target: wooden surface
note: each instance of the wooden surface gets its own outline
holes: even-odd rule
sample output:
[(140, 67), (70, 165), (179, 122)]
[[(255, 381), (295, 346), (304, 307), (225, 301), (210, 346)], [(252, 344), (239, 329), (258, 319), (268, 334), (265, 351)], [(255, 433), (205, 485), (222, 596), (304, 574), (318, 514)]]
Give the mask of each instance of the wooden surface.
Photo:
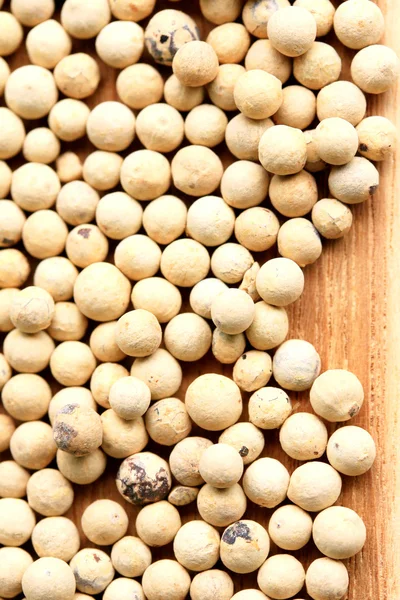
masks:
[[(400, 477), (396, 475), (400, 467), (399, 421), (400, 269), (400, 204), (396, 196), (396, 186), (400, 186), (400, 168), (393, 159), (378, 166), (381, 177), (380, 187), (373, 200), (353, 208), (354, 226), (345, 239), (324, 244), (323, 255), (317, 263), (305, 270), (306, 283), (303, 297), (289, 309), (290, 324), (289, 337), (303, 338), (314, 344), (321, 355), (323, 370), (331, 368), (346, 368), (356, 373), (364, 385), (366, 400), (360, 414), (351, 422), (369, 429), (377, 444), (378, 456), (372, 471), (362, 477), (353, 478), (343, 477), (343, 492), (338, 502), (356, 510), (366, 522), (368, 534), (366, 546), (360, 554), (346, 562), (350, 573), (349, 600), (398, 600), (400, 596), (400, 550), (395, 550), (400, 538)], [(110, 458), (106, 473), (96, 484), (83, 487), (75, 486), (76, 500), (68, 514), (80, 528), (80, 517), (84, 508), (97, 498), (111, 498), (123, 504), (130, 517), (129, 533), (134, 533), (134, 518), (138, 510), (123, 500), (116, 490), (114, 478), (119, 462)], [(399, 104), (400, 97), (398, 88), (382, 95), (368, 99), (368, 114), (383, 114), (400, 126)], [(386, 18), (386, 31), (384, 42), (400, 53), (400, 41), (396, 23), (400, 18), (400, 4), (398, 0), (378, 0)], [(222, 367), (208, 355), (200, 364), (184, 365), (184, 382), (178, 396), (183, 399), (188, 385), (199, 373), (217, 371), (231, 376), (231, 366)], [(101, 64), (102, 81), (98, 91), (88, 102), (92, 106), (100, 101), (116, 98), (115, 87), (116, 71)], [(278, 458), (292, 471), (298, 464), (280, 451), (277, 431), (267, 433), (264, 455)], [(259, 521), (266, 526), (271, 512), (250, 504), (246, 516)], [(187, 0), (176, 6), (195, 15), (204, 34), (210, 27), (199, 18), (197, 3)], [(256, 587), (256, 573), (243, 577), (235, 577), (235, 591), (248, 587)], [(306, 565), (318, 555), (310, 543), (306, 548), (294, 554)], [(303, 393), (293, 398), (296, 410), (309, 410), (308, 393)], [(343, 58), (343, 78), (347, 78), (352, 52), (338, 48)], [(154, 559), (173, 556), (171, 545), (153, 551)], [(9, 61), (13, 67), (27, 63), (23, 49)], [(182, 512), (184, 521), (199, 517), (193, 504)], [(75, 143), (67, 147), (78, 149), (82, 155), (87, 154), (90, 144)], [(94, 43), (75, 43), (74, 48), (89, 50)], [(224, 148), (218, 148), (227, 162), (232, 160)], [(160, 2), (159, 8), (174, 6), (167, 2)], [(92, 546), (82, 534), (82, 544)], [(321, 196), (325, 193), (321, 183)]]

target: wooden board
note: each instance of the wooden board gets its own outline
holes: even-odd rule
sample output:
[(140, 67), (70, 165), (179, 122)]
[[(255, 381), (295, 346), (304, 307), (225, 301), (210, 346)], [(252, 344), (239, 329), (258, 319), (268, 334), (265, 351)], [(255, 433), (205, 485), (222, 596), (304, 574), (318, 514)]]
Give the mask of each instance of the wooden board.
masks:
[[(400, 185), (400, 163), (392, 160), (378, 166), (382, 182), (373, 200), (353, 209), (354, 226), (345, 239), (324, 244), (323, 257), (314, 265), (305, 269), (306, 284), (303, 296), (289, 311), (290, 323), (289, 337), (299, 337), (312, 342), (321, 354), (323, 368), (346, 368), (356, 373), (364, 385), (366, 400), (360, 415), (352, 422), (367, 428), (375, 438), (378, 448), (378, 458), (371, 472), (361, 478), (343, 478), (343, 492), (338, 502), (354, 509), (362, 516), (367, 525), (368, 539), (364, 550), (356, 557), (346, 562), (350, 573), (350, 586), (348, 600), (397, 600), (400, 596), (400, 552), (396, 548), (400, 538), (400, 479), (398, 475), (400, 454), (399, 396), (400, 366), (398, 349), (400, 344), (400, 236), (400, 204), (396, 197), (396, 186)], [(123, 504), (130, 517), (129, 532), (133, 534), (136, 509), (122, 499), (115, 487), (114, 478), (119, 462), (110, 459), (105, 475), (93, 485), (84, 487), (75, 486), (76, 500), (68, 514), (80, 528), (80, 517), (85, 507), (97, 498), (111, 498)], [(369, 100), (368, 113), (384, 115), (400, 126), (399, 102), (400, 96), (398, 88)], [(384, 42), (400, 53), (400, 38), (396, 24), (400, 18), (399, 0), (378, 0), (386, 18), (386, 31)], [(231, 366), (221, 367), (208, 356), (200, 364), (184, 366), (184, 381), (178, 396), (182, 399), (189, 383), (200, 373), (216, 371), (231, 375)], [(101, 64), (102, 81), (98, 91), (88, 102), (92, 106), (100, 101), (116, 98), (115, 87), (116, 71)], [(266, 432), (265, 455), (278, 458), (292, 471), (298, 464), (290, 459), (279, 449), (277, 432)], [(204, 34), (211, 27), (199, 17), (198, 3), (187, 0), (175, 6), (194, 14)], [(249, 504), (247, 516), (266, 525), (271, 512)], [(256, 586), (256, 575), (252, 574), (244, 577), (235, 577), (235, 590)], [(295, 553), (306, 567), (317, 554), (310, 543), (304, 550)], [(308, 394), (304, 393), (293, 397), (296, 410), (309, 410)], [(348, 78), (349, 65), (353, 52), (341, 50), (344, 78)], [(10, 61), (13, 67), (28, 63), (22, 48)], [(153, 551), (154, 559), (173, 556), (172, 546)], [(75, 143), (69, 146), (84, 156), (90, 149), (90, 144)], [(191, 506), (182, 511), (184, 521), (198, 517), (195, 507)], [(93, 43), (74, 43), (74, 48), (92, 52)], [(225, 162), (231, 161), (225, 149), (221, 148)], [(158, 2), (160, 8), (174, 6), (167, 2)], [(92, 545), (82, 534), (82, 545)]]

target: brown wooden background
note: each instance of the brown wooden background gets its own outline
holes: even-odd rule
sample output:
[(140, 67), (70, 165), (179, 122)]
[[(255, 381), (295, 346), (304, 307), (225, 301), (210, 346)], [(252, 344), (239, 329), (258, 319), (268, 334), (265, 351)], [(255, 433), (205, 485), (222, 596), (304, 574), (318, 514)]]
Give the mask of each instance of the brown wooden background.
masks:
[[(399, 162), (390, 161), (380, 165), (381, 184), (373, 200), (353, 208), (354, 226), (344, 240), (324, 243), (323, 255), (315, 265), (305, 268), (306, 284), (303, 296), (289, 311), (290, 323), (289, 337), (303, 338), (313, 343), (321, 355), (323, 368), (346, 368), (355, 372), (365, 386), (366, 400), (360, 414), (351, 422), (369, 429), (378, 446), (378, 458), (371, 472), (364, 476), (355, 478), (343, 477), (343, 492), (338, 502), (356, 510), (366, 522), (368, 533), (367, 545), (360, 554), (347, 562), (350, 574), (349, 600), (398, 600), (400, 596), (400, 479), (398, 475), (400, 453), (399, 396), (400, 374), (400, 210), (395, 188), (400, 184)], [(83, 487), (75, 486), (76, 500), (68, 514), (80, 528), (80, 517), (85, 507), (97, 498), (111, 498), (123, 504), (130, 517), (129, 532), (133, 534), (136, 509), (122, 499), (115, 488), (114, 477), (120, 461), (110, 459), (105, 475), (95, 484)], [(383, 114), (400, 126), (399, 101), (399, 87), (381, 95), (368, 98), (368, 114)], [(400, 37), (397, 24), (400, 18), (400, 0), (377, 0), (386, 17), (386, 31), (384, 42), (400, 53)], [(184, 381), (178, 396), (183, 399), (186, 388), (195, 377), (204, 372), (218, 371), (231, 376), (232, 366), (220, 366), (209, 354), (201, 363), (184, 365)], [(88, 101), (90, 107), (104, 100), (116, 99), (115, 84), (117, 72), (100, 62), (102, 79), (99, 89)], [(298, 465), (280, 450), (277, 432), (266, 432), (266, 444), (264, 455), (279, 458), (291, 471)], [(179, 8), (193, 14), (205, 36), (210, 27), (200, 16), (197, 1), (185, 0), (177, 5), (165, 1), (157, 2), (157, 8)], [(249, 504), (246, 516), (267, 525), (270, 511)], [(235, 591), (248, 587), (256, 587), (256, 573), (243, 577), (235, 576)], [(318, 555), (310, 543), (306, 548), (294, 554), (306, 565)], [(353, 52), (337, 47), (343, 59), (343, 78), (348, 78), (349, 66)], [(83, 157), (92, 149), (88, 142), (65, 144), (63, 149), (76, 149)], [(22, 47), (9, 61), (13, 68), (29, 62)], [(309, 410), (308, 394), (297, 395), (296, 410)], [(173, 557), (172, 545), (153, 551), (154, 558)], [(93, 53), (93, 41), (83, 43), (75, 41), (74, 51), (81, 50)], [(198, 517), (194, 504), (182, 511), (183, 521)], [(227, 163), (233, 161), (224, 146), (217, 149)], [(325, 194), (326, 186), (321, 180), (321, 198)], [(82, 534), (82, 545), (92, 545)]]

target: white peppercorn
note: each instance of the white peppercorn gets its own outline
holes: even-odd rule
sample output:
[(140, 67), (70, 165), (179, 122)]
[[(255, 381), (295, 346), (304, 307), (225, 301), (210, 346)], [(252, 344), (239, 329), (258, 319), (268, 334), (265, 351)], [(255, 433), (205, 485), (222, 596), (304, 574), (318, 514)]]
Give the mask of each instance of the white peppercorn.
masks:
[(180, 387), (182, 380), (182, 370), (178, 361), (165, 349), (159, 348), (150, 356), (143, 358), (136, 358), (133, 362), (131, 369), (131, 375), (140, 379), (147, 384), (151, 392), (152, 401), (168, 397), (172, 397)]
[(95, 45), (98, 56), (109, 66), (120, 69), (127, 67), (135, 63), (139, 60), (144, 48), (144, 32), (142, 27), (136, 23), (129, 21), (121, 20), (123, 21), (115, 21), (106, 25), (97, 36)]
[(274, 12), (268, 20), (267, 27), (267, 36), (275, 48), (284, 55), (292, 57), (297, 57), (305, 53), (312, 45), (315, 39), (317, 30), (316, 22), (314, 17), (307, 9), (297, 6), (286, 6)]
[(319, 418), (312, 414), (304, 412), (299, 412), (288, 417), (283, 424), (280, 430), (279, 439), (283, 450), (292, 458), (296, 460), (311, 460), (319, 458), (323, 455), (326, 449), (328, 437), (328, 433), (325, 425)]
[(61, 473), (68, 479), (74, 483), (81, 485), (86, 485), (94, 482), (102, 475), (106, 467), (107, 457), (99, 448), (89, 455), (81, 457), (76, 457), (66, 452), (59, 450), (57, 452), (57, 466)]
[(37, 523), (32, 533), (32, 543), (35, 551), (39, 558), (46, 557), (53, 557), (67, 562), (79, 551), (80, 543), (79, 532), (73, 521), (65, 517), (56, 516), (43, 519)]
[(361, 49), (354, 57), (351, 64), (351, 76), (354, 82), (363, 91), (367, 93), (376, 94), (382, 93), (388, 90), (397, 80), (399, 73), (399, 59), (394, 51), (389, 47), (382, 45), (377, 44)]
[(273, 306), (265, 303), (263, 300), (255, 304), (255, 309), (254, 318), (250, 326), (246, 331), (246, 336), (254, 349), (261, 350), (268, 350), (274, 348), (282, 343), (285, 339), (287, 335), (289, 326), (288, 317), (285, 308)]
[(103, 431), (103, 437), (102, 448), (106, 454), (114, 458), (125, 458), (144, 449), (148, 442), (148, 437), (143, 419), (140, 417), (128, 421), (122, 418), (111, 409), (103, 412), (101, 416)]
[(228, 568), (235, 573), (243, 574), (253, 572), (261, 566), (267, 557), (270, 549), (270, 543), (268, 533), (259, 523), (249, 520), (242, 520), (234, 523), (225, 529), (221, 538), (221, 545), (220, 549), (222, 562)]
[(288, 175), (296, 173), (302, 170), (306, 162), (307, 154), (305, 136), (301, 130), (283, 125), (275, 125), (265, 131), (262, 136), (259, 143), (259, 159), (263, 167), (267, 170), (278, 175)]
[(0, 570), (1, 592), (4, 598), (13, 598), (22, 593), (22, 578), (26, 570), (34, 562), (30, 554), (21, 548), (7, 547), (2, 547), (0, 550)]
[(112, 563), (116, 571), (125, 577), (137, 577), (141, 576), (152, 561), (151, 551), (145, 543), (137, 537), (131, 536), (125, 536), (113, 545), (111, 552), (111, 557)]
[(214, 252), (211, 259), (211, 268), (214, 275), (226, 283), (232, 284), (240, 282), (242, 280), (245, 273), (252, 265), (254, 263), (254, 259), (248, 250), (239, 244), (233, 243), (225, 243), (217, 248)]
[(205, 429), (212, 431), (218, 431), (234, 424), (239, 418), (242, 412), (242, 400), (240, 391), (237, 385), (231, 380), (224, 376), (212, 373), (199, 376), (190, 384), (186, 392), (185, 399), (185, 403), (190, 417), (196, 424)]
[(19, 47), (23, 39), (24, 32), (20, 23), (14, 15), (5, 11), (0, 11), (0, 36), (1, 40), (0, 47), (0, 56), (8, 56), (16, 51)]
[(5, 384), (2, 391), (2, 398), (3, 406), (10, 415), (16, 419), (22, 421), (28, 421), (37, 420), (44, 416), (48, 409), (52, 394), (49, 384), (41, 377), (35, 374), (21, 373), (10, 378)]
[(265, 352), (255, 350), (251, 350), (240, 357), (235, 364), (233, 371), (233, 378), (236, 384), (244, 391), (251, 392), (261, 388), (267, 384), (272, 374), (272, 361), (269, 355)]
[(207, 448), (212, 446), (212, 442), (205, 438), (194, 436), (196, 437), (188, 437), (180, 441), (173, 449), (170, 455), (169, 460), (171, 471), (176, 480), (181, 484), (185, 486), (193, 486), (202, 484), (204, 481), (199, 472), (199, 463), (202, 455)]
[(172, 542), (181, 527), (181, 520), (178, 510), (171, 504), (165, 500), (150, 504), (142, 508), (137, 516), (135, 525), (137, 533), (144, 543), (151, 547), (160, 547)]
[(342, 486), (342, 481), (338, 472), (329, 465), (318, 461), (304, 463), (292, 473), (287, 493), (290, 500), (308, 512), (318, 512), (334, 504), (340, 495)]
[(330, 0), (319, 0), (317, 3), (313, 0), (295, 0), (294, 6), (302, 7), (308, 10), (314, 16), (317, 26), (317, 37), (325, 36), (332, 29), (335, 12), (335, 7)]
[(61, 253), (64, 251), (68, 234), (68, 229), (62, 218), (54, 210), (38, 210), (30, 215), (26, 221), (22, 233), (22, 238), (25, 248), (31, 256), (42, 259), (49, 258)]
[(337, 239), (342, 237), (350, 230), (353, 220), (351, 211), (348, 207), (337, 200), (328, 198), (329, 199), (322, 199), (315, 204), (312, 210), (312, 222), (320, 234), (327, 239)]
[[(8, 197), (10, 192), (12, 177), (12, 172), (8, 164), (4, 161), (0, 160), (0, 198), (2, 199)], [(2, 152), (2, 147), (0, 144), (0, 152)], [(1, 111), (0, 113), (0, 120), (1, 118)]]
[(222, 489), (214, 487), (206, 483), (200, 490), (197, 499), (197, 507), (201, 517), (208, 523), (216, 527), (226, 527), (242, 518), (246, 510), (247, 504), (246, 496), (242, 488), (239, 484), (235, 484), (231, 487)]
[(141, 584), (131, 579), (125, 578), (117, 578), (109, 584), (104, 592), (103, 596), (104, 600), (127, 600), (130, 598), (134, 598), (138, 600), (145, 600), (145, 598)]
[(26, 218), (23, 212), (16, 203), (10, 200), (0, 200), (0, 214), (1, 218), (0, 229), (0, 247), (7, 247), (12, 246), (18, 243), (22, 237), (22, 233)]
[(145, 596), (148, 600), (184, 600), (188, 594), (191, 582), (190, 577), (186, 569), (175, 560), (163, 559), (155, 562), (148, 567), (143, 575), (142, 583)]
[(48, 517), (61, 515), (68, 511), (72, 504), (74, 499), (74, 492), (72, 487), (68, 480), (56, 469), (42, 469), (31, 475), (27, 485), (27, 496), (28, 502), (32, 509), (40, 514)]
[(124, 460), (120, 467), (116, 477), (117, 488), (121, 495), (129, 502), (136, 505), (148, 504), (153, 502), (157, 502), (165, 498), (168, 494), (172, 484), (171, 477), (171, 473), (167, 462), (157, 455), (150, 452), (141, 452), (130, 456)]
[[(305, 170), (302, 170), (296, 174), (283, 176), (279, 175), (274, 175), (271, 180), (269, 191), (271, 202), (274, 208), (286, 217), (300, 217), (308, 214), (318, 199), (318, 190), (315, 178)], [(318, 139), (318, 134), (316, 140), (319, 152)], [(352, 126), (346, 122), (349, 127), (353, 127)]]
[(222, 443), (218, 443), (209, 447), (202, 453), (199, 464), (199, 471), (201, 476), (205, 482), (217, 488), (225, 488), (230, 487), (239, 481), (243, 472), (243, 462), (238, 451), (230, 445)]
[(8, 107), (14, 112), (21, 117), (29, 120), (38, 119), (48, 115), (51, 109), (57, 101), (58, 95), (55, 79), (50, 71), (40, 66), (34, 65), (25, 65), (13, 71), (7, 79), (5, 90), (5, 100)]
[(11, 195), (16, 204), (25, 210), (32, 212), (42, 209), (48, 209), (54, 204), (61, 187), (58, 177), (54, 170), (47, 165), (39, 163), (26, 163), (13, 172), (11, 187)]
[(90, 548), (86, 548), (81, 550), (74, 556), (70, 562), (70, 567), (75, 577), (77, 589), (82, 592), (95, 595), (101, 593), (107, 587), (114, 577), (115, 572), (109, 556), (101, 550)]
[(290, 415), (292, 411), (292, 405), (289, 397), (283, 390), (273, 387), (263, 387), (252, 394), (250, 398), (248, 406), (249, 416), (249, 420), (256, 426), (266, 430), (279, 428), (286, 420)]
[(278, 554), (267, 559), (258, 572), (257, 582), (263, 592), (274, 599), (284, 599), (289, 598), (295, 595), (302, 589), (305, 579), (305, 571), (300, 561), (291, 555), (287, 554)]
[(37, 559), (25, 572), (22, 579), (22, 588), (27, 600), (42, 600), (50, 595), (55, 600), (73, 600), (76, 587), (74, 575), (70, 567), (62, 560), (52, 557), (45, 557)]
[(245, 26), (240, 23), (227, 22), (215, 28), (209, 33), (206, 40), (212, 47), (216, 53), (220, 64), (229, 64), (242, 62), (250, 46), (250, 36)]
[(74, 141), (84, 136), (86, 132), (86, 125), (90, 112), (89, 107), (82, 101), (72, 98), (66, 98), (57, 102), (52, 108), (49, 114), (48, 121), (50, 129), (63, 141)]
[(195, 487), (177, 485), (172, 488), (168, 496), (168, 501), (175, 506), (185, 506), (195, 501), (199, 492), (199, 489)]
[[(322, 252), (322, 243), (318, 232), (312, 223), (308, 219), (299, 217), (290, 219), (283, 224), (280, 229), (278, 235), (278, 250), (281, 256), (292, 260), (297, 263), (300, 267), (304, 267), (315, 262), (320, 256)], [(344, 167), (333, 167), (335, 169)]]
[(164, 85), (163, 80), (159, 72), (153, 66), (143, 63), (138, 63), (127, 67), (118, 75), (116, 83), (117, 94), (122, 101), (131, 108), (138, 110), (157, 102), (162, 98)]
[(234, 99), (234, 88), (236, 83), (240, 76), (246, 72), (242, 65), (234, 64), (223, 64), (219, 66), (216, 77), (212, 82), (208, 84), (207, 89), (208, 94), (212, 103), (225, 111), (233, 111), (237, 109)]
[(146, 430), (153, 441), (161, 445), (172, 446), (189, 435), (191, 430), (192, 425), (184, 403), (180, 400), (176, 398), (168, 398), (157, 401), (147, 411), (145, 417)]
[(82, 529), (89, 541), (97, 545), (111, 545), (124, 536), (128, 527), (128, 516), (123, 507), (119, 504), (111, 500), (103, 499), (91, 503), (84, 511), (81, 518)]
[(349, 420), (358, 413), (362, 406), (364, 399), (364, 393), (362, 385), (357, 376), (349, 371), (341, 369), (332, 369), (321, 374), (315, 381), (310, 391), (310, 401), (313, 408), (316, 413), (323, 418), (331, 422), (341, 422)]
[(309, 566), (306, 575), (306, 584), (307, 592), (313, 600), (340, 600), (347, 593), (349, 582), (349, 576), (345, 566), (342, 562), (323, 557), (315, 560)]
[(235, 21), (240, 14), (242, 6), (241, 0), (216, 0), (200, 0), (200, 9), (203, 16), (209, 21), (216, 24), (220, 24), (231, 21)]
[(242, 14), (243, 23), (244, 23), (248, 31), (257, 38), (267, 38), (267, 25), (270, 18), (274, 13), (277, 10), (285, 8), (289, 6), (288, 0), (278, 0), (274, 2), (270, 0), (247, 0), (244, 6)]
[(94, 37), (108, 24), (111, 19), (111, 13), (109, 4), (107, 0), (90, 0), (88, 3), (87, 0), (66, 0), (63, 5), (61, 11), (61, 23), (65, 30), (75, 38), (82, 39), (89, 39)]
[(22, 147), (25, 137), (25, 127), (20, 117), (11, 110), (5, 107), (0, 107), (0, 125), (3, 132), (2, 138), (0, 142), (0, 158), (5, 159), (11, 158), (17, 154), (18, 154)]
[(364, 522), (358, 514), (349, 508), (341, 506), (331, 506), (318, 514), (315, 519), (313, 525), (313, 539), (319, 551), (330, 558), (339, 559), (350, 558), (360, 551), (364, 546), (366, 538), (366, 530)]
[(338, 7), (334, 16), (334, 27), (335, 33), (339, 40), (345, 46), (352, 49), (360, 49), (378, 43), (384, 32), (384, 18), (379, 6), (373, 3), (368, 5), (364, 0), (357, 0), (351, 3), (347, 0)]
[(298, 550), (306, 545), (311, 537), (313, 521), (310, 515), (298, 506), (289, 504), (282, 506), (276, 510), (271, 516), (268, 527), (268, 532), (273, 542), (280, 548), (291, 551)]
[(96, 367), (96, 360), (88, 345), (78, 341), (65, 341), (58, 345), (52, 354), (50, 361), (50, 367), (52, 374), (58, 382), (65, 386), (78, 386), (82, 385), (88, 381)]
[(302, 391), (309, 388), (320, 373), (321, 363), (319, 355), (311, 343), (301, 340), (292, 339), (287, 341), (279, 347), (274, 356), (273, 363), (273, 374), (278, 383), (284, 388), (295, 391)]
[(82, 99), (91, 96), (96, 90), (100, 82), (100, 71), (96, 62), (92, 57), (85, 53), (80, 52), (66, 56), (59, 61), (54, 70), (54, 78), (58, 88), (65, 96), (76, 99)]
[[(10, 460), (3, 460), (0, 464), (0, 497), (13, 498), (22, 498), (26, 496), (26, 489), (28, 481), (30, 477), (30, 473), (14, 461)], [(0, 450), (3, 452), (4, 444), (0, 445)], [(2, 414), (2, 418), (7, 416)], [(0, 444), (4, 440), (0, 439), (0, 443)], [(2, 424), (0, 422), (0, 429)], [(1, 438), (1, 433), (0, 431), (0, 438)]]
[(124, 21), (139, 21), (145, 18), (151, 14), (155, 5), (155, 0), (111, 0), (110, 6), (113, 16)]
[(115, 337), (115, 333), (117, 325), (117, 321), (110, 321), (106, 323), (103, 323), (94, 328), (89, 339), (89, 344), (92, 351), (96, 358), (102, 362), (118, 362), (127, 356), (121, 351), (116, 342)]
[(36, 518), (33, 511), (25, 500), (13, 498), (0, 498), (0, 543), (5, 546), (17, 547), (26, 543), (29, 539), (36, 522)]
[(193, 579), (190, 588), (190, 597), (194, 600), (203, 600), (203, 598), (208, 597), (212, 598), (212, 600), (231, 600), (234, 590), (233, 582), (228, 573), (217, 569), (213, 569), (211, 570), (207, 570), (197, 574)]
[(336, 50), (330, 45), (323, 42), (314, 42), (308, 51), (301, 56), (295, 58), (293, 64), (293, 73), (298, 82), (312, 90), (318, 90), (331, 83), (337, 81), (340, 75), (342, 66), (341, 59)]
[(31, 63), (45, 68), (52, 69), (57, 65), (59, 61), (70, 54), (72, 47), (72, 42), (70, 36), (61, 24), (57, 20), (49, 19), (37, 24), (33, 28), (28, 34), (26, 38), (26, 48)]
[(62, 389), (54, 395), (50, 402), (48, 409), (50, 424), (53, 425), (57, 414), (65, 405), (72, 404), (77, 404), (83, 408), (90, 408), (97, 411), (97, 405), (91, 393), (87, 388), (81, 387), (69, 387)]
[(184, 232), (186, 224), (187, 211), (185, 203), (175, 196), (169, 195), (164, 195), (154, 200), (147, 205), (143, 214), (143, 225), (147, 234), (151, 239), (160, 244), (169, 244)]
[(361, 475), (368, 471), (373, 465), (376, 455), (376, 450), (375, 443), (371, 435), (365, 430), (360, 427), (352, 426), (345, 426), (335, 431), (329, 439), (327, 447), (327, 456), (330, 463), (336, 470), (343, 474), (350, 476), (356, 476)]
[(20, 332), (17, 328), (8, 333), (5, 339), (3, 348), (5, 357), (10, 366), (16, 371), (24, 373), (38, 373), (47, 367), (55, 347), (54, 342), (47, 333), (43, 331), (33, 334), (27, 334)]
[(87, 121), (86, 128), (87, 135), (91, 143), (98, 149), (113, 152), (118, 152), (126, 149), (132, 143), (135, 133), (135, 117), (132, 111), (122, 103), (113, 101), (108, 101), (97, 104), (90, 114)]
[(245, 472), (243, 479), (243, 488), (246, 495), (250, 500), (259, 506), (270, 508), (274, 507), (281, 503), (286, 497), (290, 478), (288, 471), (280, 461), (272, 458), (259, 458), (250, 465)]

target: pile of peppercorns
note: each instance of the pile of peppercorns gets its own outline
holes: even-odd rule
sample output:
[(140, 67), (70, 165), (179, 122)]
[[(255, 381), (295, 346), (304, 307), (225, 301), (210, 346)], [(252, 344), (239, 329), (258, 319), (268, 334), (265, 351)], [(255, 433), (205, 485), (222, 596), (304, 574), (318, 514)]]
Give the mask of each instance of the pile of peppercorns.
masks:
[[(347, 424), (329, 436), (326, 422), (343, 424), (359, 413), (365, 396), (357, 375), (342, 369), (321, 370), (321, 359), (311, 342), (290, 338), (286, 307), (300, 298), (305, 284), (303, 268), (320, 258), (323, 238), (338, 239), (351, 230), (351, 205), (371, 199), (380, 182), (374, 163), (394, 155), (396, 128), (386, 117), (366, 116), (366, 94), (381, 94), (395, 83), (400, 65), (395, 52), (379, 43), (385, 29), (381, 9), (371, 0), (345, 0), (337, 9), (327, 0), (200, 0), (201, 13), (216, 26), (203, 42), (194, 19), (178, 9), (156, 10), (156, 0), (64, 0), (59, 20), (54, 20), (55, 0), (12, 0), (0, 14), (0, 91), (6, 105), (0, 108), (0, 330), (5, 335), (0, 362), (0, 386), (3, 411), (0, 415), (0, 570), (0, 600), (24, 594), (26, 600), (87, 600), (103, 592), (103, 600), (209, 600), (284, 600), (299, 595), (304, 585), (312, 600), (341, 600), (348, 590), (349, 577), (343, 561), (363, 549), (367, 529), (356, 511), (336, 504), (343, 488), (341, 475), (360, 476), (372, 467), (377, 450), (369, 432)], [(92, 502), (81, 515), (82, 531), (94, 547), (81, 549), (78, 528), (65, 515), (74, 502), (74, 485), (93, 485), (105, 472), (108, 457), (123, 460), (115, 477), (122, 504), (106, 498)], [(232, 378), (211, 371), (192, 380), (182, 401), (179, 396), (186, 363), (200, 361), (210, 351), (217, 362), (233, 366)], [(85, 102), (100, 86), (100, 62), (115, 70), (118, 101), (102, 102), (91, 108)], [(333, 28), (339, 41), (356, 52), (351, 65), (351, 81), (339, 81), (342, 60), (331, 44), (317, 41)], [(291, 474), (281, 461), (264, 455), (265, 432), (278, 428), (282, 452), (301, 463)], [(321, 555), (307, 569), (290, 553), (304, 547), (312, 538)], [(274, 510), (267, 527), (246, 517), (247, 502)], [(239, 591), (231, 575), (256, 572), (258, 588)], [(314, 413), (294, 410), (290, 394), (307, 390)], [(6, 58), (21, 48), (24, 38), (29, 64), (11, 71)], [(83, 161), (70, 144), (86, 137), (95, 148)], [(329, 198), (322, 198), (314, 174), (329, 169)], [(179, 508), (196, 501), (199, 518), (182, 524)], [(174, 559), (152, 560), (152, 549), (173, 543)], [(96, 58), (75, 48), (79, 40), (95, 39)], [(128, 535), (130, 503), (142, 507), (135, 521), (136, 536)], [(225, 170), (219, 155), (224, 141), (232, 157)], [(171, 451), (168, 460), (146, 449), (150, 439), (153, 447)], [(248, 421), (241, 421), (244, 393), (248, 393)], [(265, 252), (276, 245), (280, 257), (266, 259)], [(165, 80), (157, 65), (173, 68)], [(22, 153), (18, 168), (7, 162)], [(188, 310), (184, 303), (184, 290), (190, 290)], [(270, 539), (280, 550), (270, 556)], [(131, 150), (136, 137), (142, 149)]]

